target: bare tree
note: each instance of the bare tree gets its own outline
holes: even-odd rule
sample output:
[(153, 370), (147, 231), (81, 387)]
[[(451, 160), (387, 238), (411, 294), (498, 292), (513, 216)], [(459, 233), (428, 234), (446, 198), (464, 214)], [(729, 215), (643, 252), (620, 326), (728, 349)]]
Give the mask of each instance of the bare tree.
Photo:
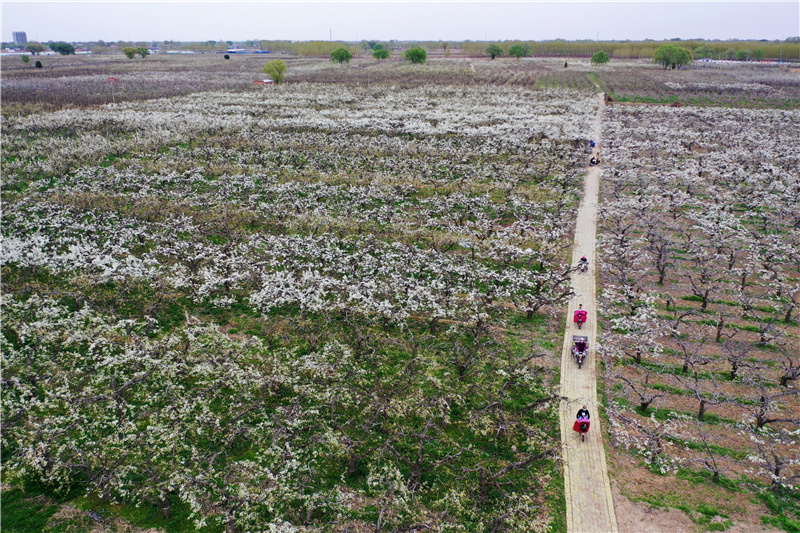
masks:
[(615, 377), (625, 382), (634, 394), (638, 397), (639, 409), (642, 414), (645, 413), (653, 401), (666, 395), (665, 394), (653, 392), (649, 384), (650, 372), (646, 372), (643, 381), (638, 386), (630, 380), (618, 373)]
[(783, 389), (779, 392), (775, 392), (766, 385), (762, 376), (763, 368), (752, 366), (750, 375), (744, 379), (754, 390), (753, 402), (740, 402), (740, 406), (751, 414), (757, 427), (762, 428), (769, 424), (784, 422), (800, 425), (800, 415), (796, 412), (794, 417), (784, 417), (777, 414), (784, 407), (777, 401), (782, 398), (797, 396), (800, 390), (794, 389)]
[(733, 381), (738, 377), (740, 368), (750, 368), (750, 365), (747, 364), (747, 360), (751, 353), (753, 348), (749, 343), (729, 340), (723, 343), (723, 348), (726, 354), (726, 358), (730, 365), (730, 380)]
[(707, 408), (711, 406), (729, 403), (731, 400), (718, 390), (714, 380), (697, 380), (691, 381), (683, 379), (675, 374), (674, 378), (699, 401), (698, 406), (697, 420), (702, 421)]

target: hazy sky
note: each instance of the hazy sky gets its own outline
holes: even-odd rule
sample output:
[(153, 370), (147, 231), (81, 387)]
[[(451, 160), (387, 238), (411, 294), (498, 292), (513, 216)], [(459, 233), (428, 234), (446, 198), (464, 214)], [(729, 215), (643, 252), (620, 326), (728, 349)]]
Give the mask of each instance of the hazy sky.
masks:
[(171, 40), (186, 41), (268, 39), (305, 40), (420, 40), (501, 40), (590, 39), (629, 40), (682, 38), (729, 39), (782, 39), (800, 35), (800, 1), (683, 2), (642, 0), (633, 2), (570, 1), (566, 2), (525, 1), (443, 2), (341, 2), (337, 1), (293, 2), (104, 1), (100, 2), (45, 1), (2, 1), (2, 41), (12, 41), (12, 31), (25, 31), (29, 40), (80, 41), (107, 40), (154, 41)]

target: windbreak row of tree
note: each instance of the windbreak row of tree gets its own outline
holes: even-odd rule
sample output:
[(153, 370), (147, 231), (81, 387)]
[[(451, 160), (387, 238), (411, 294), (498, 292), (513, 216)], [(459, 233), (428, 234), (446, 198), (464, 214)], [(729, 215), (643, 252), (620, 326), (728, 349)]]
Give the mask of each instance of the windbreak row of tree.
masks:
[[(470, 41), (446, 43), (455, 54), (470, 56), (484, 56), (492, 58), (502, 56), (517, 56), (512, 50), (526, 49), (528, 53), (521, 56), (546, 57), (578, 57), (589, 58), (599, 50), (605, 51), (611, 58), (622, 59), (651, 59), (659, 47), (668, 44), (689, 50), (694, 59), (710, 58), (717, 59), (760, 60), (800, 60), (800, 41), (789, 39), (784, 41), (710, 41), (697, 40), (651, 41), (567, 41), (563, 40), (549, 41), (533, 41), (475, 42)], [(439, 43), (421, 44), (430, 51), (441, 47)]]
[(607, 107), (604, 132), (605, 162), (600, 244), (603, 292), (600, 302), (605, 327), (601, 342), (612, 443), (641, 457), (652, 470), (662, 473), (699, 469), (716, 482), (723, 480), (760, 494), (766, 489), (795, 501), (788, 514), (767, 520), (791, 532), (800, 522), (796, 488), (800, 475), (800, 388), (798, 305), (800, 301), (800, 185), (796, 168), (798, 135), (790, 125), (800, 120), (798, 111), (740, 110), (711, 108), (631, 107)]
[(582, 142), (592, 110), (592, 93), (475, 88), (396, 89), (388, 93), (368, 89), (298, 84), (256, 93), (213, 93), (84, 111), (72, 110), (11, 120), (6, 129), (3, 234), (3, 453), (6, 484), (37, 480), (123, 505), (142, 505), (165, 516), (186, 512), (213, 531), (397, 529), (544, 531), (564, 520), (558, 465), (557, 379), (540, 361), (553, 345), (556, 314), (570, 293), (566, 246), (578, 194)]
[[(789, 38), (784, 41), (715, 41), (693, 40), (651, 41), (568, 41), (564, 40), (546, 41), (504, 41), (495, 43), (479, 41), (447, 42), (437, 41), (411, 42), (390, 40), (385, 42), (363, 41), (357, 44), (340, 41), (309, 41), (251, 40), (237, 45), (232, 41), (130, 43), (121, 41), (117, 43), (85, 43), (86, 47), (96, 54), (118, 53), (128, 47), (158, 48), (163, 50), (205, 52), (223, 52), (233, 46), (242, 46), (246, 49), (305, 56), (327, 57), (337, 48), (345, 48), (357, 57), (374, 54), (376, 43), (388, 51), (404, 52), (411, 47), (418, 46), (431, 54), (449, 57), (512, 57), (578, 57), (589, 58), (599, 50), (604, 50), (613, 58), (620, 59), (635, 58), (639, 59), (652, 58), (656, 50), (666, 43), (689, 50), (694, 59), (708, 58), (718, 60), (800, 60), (800, 42), (794, 38)], [(33, 54), (35, 50), (45, 51), (49, 44), (30, 43), (26, 49)], [(518, 51), (528, 51), (518, 56)], [(60, 46), (68, 43), (52, 43)]]

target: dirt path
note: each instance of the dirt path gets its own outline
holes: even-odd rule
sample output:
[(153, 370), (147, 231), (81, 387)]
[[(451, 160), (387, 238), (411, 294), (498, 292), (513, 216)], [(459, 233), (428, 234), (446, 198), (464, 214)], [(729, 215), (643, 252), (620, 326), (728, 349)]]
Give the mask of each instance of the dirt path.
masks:
[[(597, 208), (600, 167), (588, 167), (585, 179), (584, 197), (578, 211), (573, 253), (573, 265), (585, 254), (591, 267), (587, 273), (574, 272), (571, 280), (576, 295), (568, 305), (567, 322), (562, 353), (560, 418), (564, 464), (567, 519), (567, 530), (571, 533), (614, 533), (618, 531), (599, 423), (596, 378), (596, 320), (595, 251)], [(571, 355), (572, 334), (588, 335), (590, 350), (584, 365), (580, 370)], [(587, 406), (591, 414), (592, 425), (584, 443), (572, 428), (577, 412), (583, 405)], [(580, 331), (572, 320), (573, 314), (580, 303), (588, 313), (587, 322)], [(604, 94), (599, 94), (599, 108), (595, 124), (594, 140), (600, 145), (600, 121), (604, 106)]]

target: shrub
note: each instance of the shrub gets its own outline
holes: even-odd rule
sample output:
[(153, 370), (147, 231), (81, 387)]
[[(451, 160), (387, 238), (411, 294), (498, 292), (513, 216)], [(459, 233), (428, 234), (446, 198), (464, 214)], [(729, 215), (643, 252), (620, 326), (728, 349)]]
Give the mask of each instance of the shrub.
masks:
[(486, 53), (490, 55), (492, 60), (499, 56), (503, 55), (503, 51), (502, 49), (498, 44), (494, 43), (490, 45), (486, 48)]
[(599, 51), (593, 55), (591, 59), (591, 63), (594, 64), (601, 65), (609, 62), (610, 59), (609, 54), (603, 51)]
[(518, 59), (521, 57), (527, 57), (531, 52), (530, 45), (527, 43), (523, 43), (521, 44), (517, 44), (509, 48), (509, 55), (514, 56)]
[(51, 49), (59, 54), (64, 55), (75, 54), (75, 47), (69, 43), (63, 42), (58, 42), (48, 45)]
[(277, 59), (267, 63), (262, 70), (265, 73), (271, 77), (276, 84), (282, 82), (285, 76), (287, 68), (286, 64), (280, 59)]
[(670, 67), (674, 69), (684, 65), (689, 65), (692, 60), (692, 55), (687, 49), (671, 44), (666, 44), (659, 47), (654, 53), (653, 60), (655, 63), (663, 65), (665, 70)]
[(405, 52), (404, 59), (414, 64), (424, 64), (427, 59), (427, 53), (422, 47), (416, 46), (411, 48)]
[(331, 61), (336, 62), (340, 64), (347, 63), (352, 59), (352, 55), (350, 51), (343, 47), (335, 50), (331, 53)]

